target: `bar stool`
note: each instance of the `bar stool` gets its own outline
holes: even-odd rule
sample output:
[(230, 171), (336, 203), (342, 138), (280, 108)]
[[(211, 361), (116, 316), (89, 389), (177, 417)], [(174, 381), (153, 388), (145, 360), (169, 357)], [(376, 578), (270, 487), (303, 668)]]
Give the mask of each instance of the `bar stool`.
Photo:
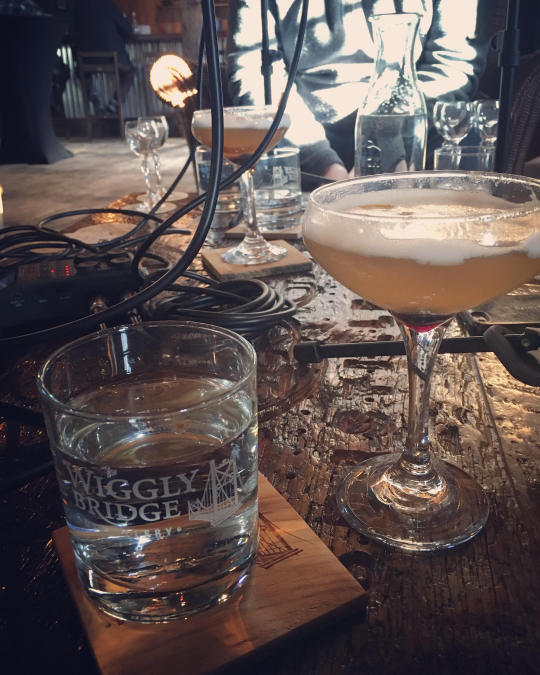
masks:
[[(98, 119), (118, 119), (119, 129), (121, 138), (124, 139), (124, 119), (120, 91), (120, 67), (116, 52), (78, 52), (77, 57), (87, 129), (88, 140), (92, 139), (94, 122)], [(116, 113), (101, 107), (95, 93), (96, 89), (104, 95), (103, 104), (105, 105), (112, 100), (116, 101)], [(97, 88), (96, 83), (100, 84)]]

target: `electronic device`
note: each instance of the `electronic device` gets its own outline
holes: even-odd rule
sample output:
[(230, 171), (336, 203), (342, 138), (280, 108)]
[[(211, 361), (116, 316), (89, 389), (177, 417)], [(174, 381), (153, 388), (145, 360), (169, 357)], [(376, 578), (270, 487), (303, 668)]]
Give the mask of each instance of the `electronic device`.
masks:
[(141, 284), (140, 278), (132, 271), (130, 256), (112, 256), (97, 258), (75, 258), (44, 261), (22, 264), (2, 275), (0, 270), (0, 329), (5, 336), (18, 333), (23, 328), (27, 328), (33, 325), (48, 326), (87, 315), (93, 298), (98, 294), (106, 299), (108, 306), (119, 302), (126, 292), (137, 290)]

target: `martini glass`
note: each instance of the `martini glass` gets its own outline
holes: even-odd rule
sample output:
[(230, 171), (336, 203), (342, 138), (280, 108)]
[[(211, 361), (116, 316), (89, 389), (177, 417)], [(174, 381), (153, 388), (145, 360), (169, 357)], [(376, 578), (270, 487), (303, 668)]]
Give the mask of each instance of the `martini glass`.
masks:
[(407, 352), (409, 391), (407, 439), (397, 453), (379, 454), (354, 468), (338, 486), (338, 507), (349, 524), (364, 534), (396, 547), (412, 550), (433, 550), (450, 548), (475, 536), (485, 524), (489, 510), (487, 498), (479, 484), (459, 468), (431, 455), (428, 431), (428, 411), (431, 372), (446, 326), (455, 314), (512, 290), (540, 272), (540, 180), (500, 174), (451, 171), (383, 175), (347, 180), (322, 187), (312, 192), (304, 218), (304, 242), (315, 258), (334, 278), (372, 303), (389, 310), (399, 325)]
[[(269, 106), (244, 106), (223, 108), (224, 132), (224, 146), (223, 155), (230, 161), (236, 164), (241, 164), (248, 160), (259, 146), (275, 118), (276, 108)], [(253, 177), (254, 167), (243, 172), (240, 178), (243, 200), (243, 208), (246, 227), (246, 235), (238, 245), (224, 253), (222, 257), (225, 262), (243, 265), (250, 265), (276, 261), (286, 256), (287, 252), (285, 248), (271, 244), (264, 239), (258, 227), (256, 215)], [(194, 112), (192, 120), (192, 133), (200, 143), (210, 148), (212, 142), (211, 111), (206, 109)], [(286, 132), (290, 124), (289, 115), (283, 114), (280, 125), (266, 148), (267, 152), (278, 143)]]

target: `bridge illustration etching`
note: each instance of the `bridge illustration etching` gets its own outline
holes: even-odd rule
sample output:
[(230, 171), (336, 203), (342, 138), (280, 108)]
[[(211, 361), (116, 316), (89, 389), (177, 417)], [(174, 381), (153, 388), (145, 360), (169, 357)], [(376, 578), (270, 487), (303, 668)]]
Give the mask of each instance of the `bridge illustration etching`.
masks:
[(256, 564), (264, 569), (268, 569), (274, 565), (301, 552), (302, 549), (291, 547), (280, 534), (276, 526), (266, 517), (261, 513), (259, 513), (259, 547), (256, 559)]
[(236, 512), (240, 504), (238, 498), (238, 489), (243, 487), (238, 474), (235, 457), (222, 461), (217, 467), (214, 460), (210, 460), (210, 469), (208, 478), (204, 488), (202, 497), (188, 501), (189, 520), (206, 520), (216, 527)]

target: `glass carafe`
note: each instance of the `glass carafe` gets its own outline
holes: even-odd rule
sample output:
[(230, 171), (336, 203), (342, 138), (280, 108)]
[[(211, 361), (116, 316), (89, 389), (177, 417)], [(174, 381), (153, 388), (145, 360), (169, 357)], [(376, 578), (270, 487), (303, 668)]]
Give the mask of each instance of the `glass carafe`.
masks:
[(414, 64), (413, 53), (419, 22), (419, 15), (411, 13), (374, 15), (371, 19), (377, 52), (375, 72), (369, 85), (364, 103), (358, 110), (355, 133), (355, 175), (362, 175), (420, 170), (424, 169), (427, 134), (427, 112), (424, 97), (419, 88)]

